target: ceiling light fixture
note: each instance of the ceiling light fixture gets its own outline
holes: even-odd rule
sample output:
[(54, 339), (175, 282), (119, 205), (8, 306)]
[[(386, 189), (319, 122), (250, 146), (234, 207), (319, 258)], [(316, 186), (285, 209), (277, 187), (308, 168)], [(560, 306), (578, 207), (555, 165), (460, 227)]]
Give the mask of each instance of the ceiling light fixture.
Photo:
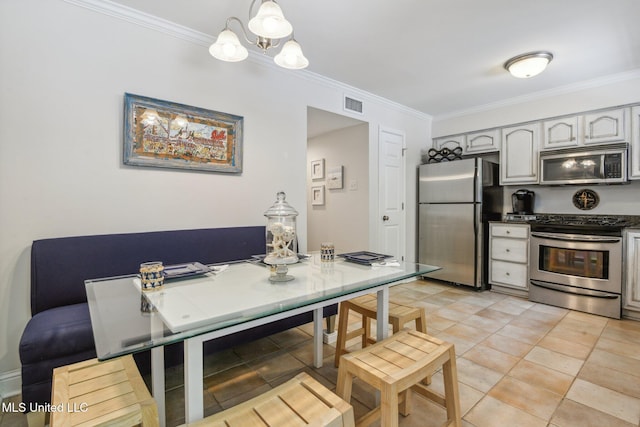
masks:
[(504, 64), (504, 68), (510, 72), (514, 77), (521, 78), (529, 78), (537, 75), (541, 73), (551, 61), (553, 59), (553, 55), (549, 52), (545, 51), (537, 51), (516, 56), (510, 59)]
[(302, 69), (307, 67), (309, 62), (303, 54), (300, 46), (293, 36), (293, 27), (285, 18), (279, 5), (273, 0), (262, 0), (256, 16), (251, 17), (254, 6), (257, 0), (252, 0), (249, 11), (248, 29), (258, 37), (254, 40), (250, 39), (241, 20), (234, 16), (228, 18), (224, 28), (220, 33), (215, 43), (210, 46), (209, 51), (212, 56), (220, 60), (231, 62), (242, 61), (248, 57), (248, 51), (240, 42), (239, 38), (230, 28), (230, 23), (236, 20), (240, 25), (245, 39), (249, 44), (260, 47), (265, 55), (268, 49), (278, 47), (282, 39), (289, 36), (289, 40), (284, 44), (280, 53), (273, 58), (277, 65), (290, 69)]

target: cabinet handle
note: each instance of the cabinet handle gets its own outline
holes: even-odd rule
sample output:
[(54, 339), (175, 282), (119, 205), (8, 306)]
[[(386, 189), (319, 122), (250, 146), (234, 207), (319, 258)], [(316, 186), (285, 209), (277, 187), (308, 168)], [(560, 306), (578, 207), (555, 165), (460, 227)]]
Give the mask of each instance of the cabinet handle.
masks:
[(506, 234), (510, 234), (510, 230), (508, 230), (507, 229)]
[(508, 272), (506, 272), (506, 276), (510, 276), (510, 273)]
[(509, 253), (510, 251), (510, 249), (506, 249), (506, 252)]

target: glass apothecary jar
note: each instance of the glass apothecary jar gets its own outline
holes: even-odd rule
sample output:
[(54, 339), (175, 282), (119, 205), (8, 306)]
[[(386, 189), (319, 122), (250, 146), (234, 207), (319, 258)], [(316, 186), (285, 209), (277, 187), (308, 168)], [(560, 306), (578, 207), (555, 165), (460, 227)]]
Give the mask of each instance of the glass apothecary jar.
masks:
[(284, 192), (278, 192), (275, 203), (263, 214), (267, 218), (266, 231), (266, 255), (264, 262), (271, 265), (281, 265), (292, 264), (298, 262), (297, 249), (297, 236), (296, 219), (298, 212), (286, 202), (286, 196)]

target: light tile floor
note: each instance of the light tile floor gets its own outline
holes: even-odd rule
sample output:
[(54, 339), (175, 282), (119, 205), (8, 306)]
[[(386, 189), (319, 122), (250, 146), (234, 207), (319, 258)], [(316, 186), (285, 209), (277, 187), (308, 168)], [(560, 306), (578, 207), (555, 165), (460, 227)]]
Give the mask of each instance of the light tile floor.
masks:
[[(464, 427), (506, 426), (595, 427), (640, 427), (640, 321), (616, 320), (534, 303), (518, 298), (490, 292), (477, 292), (433, 282), (420, 280), (391, 288), (394, 301), (422, 306), (427, 310), (429, 334), (454, 343), (456, 348), (459, 385)], [(334, 346), (324, 346), (324, 367), (317, 369), (312, 367), (312, 325), (305, 325), (242, 346), (220, 352), (205, 358), (205, 414), (211, 414), (260, 394), (305, 370), (329, 388), (334, 390), (338, 372), (333, 366)], [(445, 420), (445, 410), (417, 396), (411, 416), (400, 418), (400, 427), (439, 427)], [(180, 366), (167, 370), (167, 410), (169, 427), (183, 423), (183, 399), (182, 370)], [(374, 391), (364, 383), (356, 381), (353, 392), (356, 418), (374, 406)], [(26, 426), (26, 418), (21, 414), (2, 413), (0, 427)], [(439, 371), (433, 377), (431, 386), (442, 391), (442, 376)], [(359, 346), (356, 339), (350, 343), (353, 349)], [(355, 324), (357, 316), (348, 319)], [(19, 395), (9, 400), (19, 401)]]

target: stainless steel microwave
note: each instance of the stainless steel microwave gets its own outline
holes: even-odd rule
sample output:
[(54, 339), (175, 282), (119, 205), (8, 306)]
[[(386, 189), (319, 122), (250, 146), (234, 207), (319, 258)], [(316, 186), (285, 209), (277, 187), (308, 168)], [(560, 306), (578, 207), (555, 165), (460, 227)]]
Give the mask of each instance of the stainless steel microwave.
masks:
[(628, 182), (627, 171), (628, 144), (616, 144), (603, 146), (582, 147), (578, 149), (569, 149), (540, 152), (540, 184), (554, 185), (571, 184), (619, 184)]

